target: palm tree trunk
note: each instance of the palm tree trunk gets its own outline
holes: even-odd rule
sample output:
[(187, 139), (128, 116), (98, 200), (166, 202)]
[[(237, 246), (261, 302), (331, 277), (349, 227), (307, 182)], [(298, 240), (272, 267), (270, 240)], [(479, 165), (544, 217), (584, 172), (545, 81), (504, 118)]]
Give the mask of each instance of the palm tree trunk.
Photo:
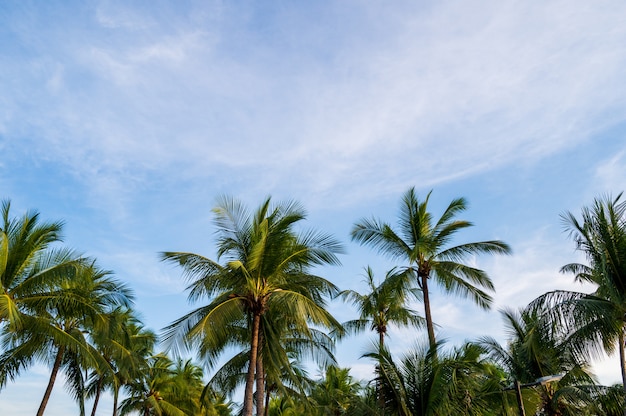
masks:
[(266, 391), (265, 396), (266, 394), (264, 406), (265, 406), (264, 412), (264, 416), (268, 416), (269, 414), (269, 404), (271, 397), (271, 388), (266, 388)]
[(119, 386), (115, 385), (114, 387), (113, 398), (113, 411), (112, 416), (117, 416), (118, 407), (119, 389), (120, 389)]
[(421, 275), (421, 288), (423, 293), (423, 297), (425, 313), (429, 343), (432, 349), (436, 344), (433, 322), (431, 312), (429, 295), (428, 284), (428, 275)]
[(626, 416), (626, 357), (624, 353), (624, 324), (622, 324), (622, 330), (619, 335), (619, 363), (622, 370), (622, 388), (624, 391), (624, 403), (623, 401), (624, 409), (624, 416)]
[(98, 380), (98, 383), (96, 389), (93, 406), (92, 409), (91, 416), (96, 416), (96, 411), (99, 401), (101, 391), (103, 383), (103, 380), (101, 376)]
[(49, 381), (42, 400), (36, 415), (38, 416), (42, 416), (44, 412), (46, 406), (51, 394), (61, 363), (64, 353), (64, 347), (60, 346), (57, 353), (52, 369)]
[(256, 366), (256, 412), (257, 416), (264, 416), (265, 384), (265, 374), (263, 364), (263, 333), (259, 330), (258, 350), (262, 351), (258, 354)]
[(248, 371), (246, 379), (243, 408), (242, 413), (243, 416), (253, 416), (253, 410), (254, 398), (253, 393), (254, 387), (258, 345), (258, 341), (260, 321), (260, 314), (254, 312), (253, 318), (251, 340), (250, 359)]
[[(377, 394), (379, 409), (385, 409), (385, 399), (383, 394), (382, 381), (378, 379), (376, 383)], [(379, 333), (379, 358), (384, 348), (384, 332), (381, 330)], [(378, 365), (380, 371), (382, 371), (380, 361)]]

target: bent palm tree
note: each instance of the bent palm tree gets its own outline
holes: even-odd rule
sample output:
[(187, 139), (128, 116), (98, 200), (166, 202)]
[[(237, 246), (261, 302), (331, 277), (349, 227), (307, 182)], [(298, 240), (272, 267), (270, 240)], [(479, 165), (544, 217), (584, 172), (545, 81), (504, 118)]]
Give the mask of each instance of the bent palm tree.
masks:
[(364, 244), (377, 248), (380, 252), (409, 263), (404, 267), (405, 272), (413, 276), (422, 292), (429, 342), (433, 347), (436, 343), (430, 301), (429, 281), (432, 278), (447, 292), (470, 298), (482, 308), (489, 308), (493, 298), (484, 290), (493, 291), (495, 287), (486, 272), (463, 263), (467, 256), (483, 253), (492, 254), (510, 254), (510, 246), (499, 240), (466, 243), (448, 246), (456, 233), (473, 225), (468, 221), (456, 220), (455, 216), (466, 209), (467, 205), (465, 199), (459, 198), (453, 200), (435, 223), (432, 215), (428, 210), (429, 193), (423, 202), (419, 202), (413, 187), (403, 195), (397, 229), (377, 219), (363, 219), (356, 223), (351, 232), (352, 239)]
[[(187, 314), (166, 328), (165, 339), (172, 345), (181, 344), (196, 345), (202, 355), (211, 365), (227, 345), (240, 344), (240, 337), (232, 337), (238, 327), (247, 326), (250, 330), (249, 338), (250, 352), (244, 394), (243, 415), (252, 416), (254, 402), (254, 385), (257, 380), (257, 397), (264, 397), (262, 374), (257, 368), (261, 338), (263, 317), (272, 306), (283, 311), (283, 316), (302, 334), (309, 336), (309, 323), (322, 327), (335, 328), (341, 326), (325, 309), (324, 296), (331, 296), (338, 290), (332, 283), (307, 271), (312, 265), (339, 264), (337, 253), (342, 251), (340, 244), (329, 236), (313, 232), (298, 234), (294, 229), (295, 225), (305, 218), (304, 210), (294, 202), (272, 207), (268, 197), (252, 215), (237, 201), (225, 197), (215, 209), (218, 240), (218, 259), (226, 258), (224, 265), (194, 253), (167, 252), (162, 255), (164, 260), (181, 265), (191, 281), (189, 299), (193, 301), (205, 296), (210, 299), (210, 303)], [(258, 416), (263, 414), (263, 400), (257, 400), (256, 407)]]

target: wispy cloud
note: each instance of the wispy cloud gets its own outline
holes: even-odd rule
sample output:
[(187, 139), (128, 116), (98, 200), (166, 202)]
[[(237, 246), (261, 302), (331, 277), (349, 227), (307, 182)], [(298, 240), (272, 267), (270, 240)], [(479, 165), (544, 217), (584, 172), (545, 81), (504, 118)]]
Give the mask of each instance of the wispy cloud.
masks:
[[(389, 191), (390, 183), (399, 190), (417, 181), (428, 186), (508, 164), (534, 160), (588, 138), (591, 132), (617, 122), (625, 93), (620, 70), (626, 58), (619, 47), (626, 39), (626, 34), (616, 9), (550, 1), (539, 6), (496, 2), (478, 11), (456, 1), (428, 9), (409, 3), (394, 8), (348, 4), (323, 10), (300, 10), (287, 7), (268, 17), (212, 5), (200, 8), (187, 7), (168, 24), (155, 12), (108, 2), (85, 14), (101, 27), (98, 38), (72, 20), (63, 22), (65, 35), (55, 31), (56, 44), (41, 43), (37, 63), (12, 54), (21, 68), (53, 61), (52, 70), (33, 78), (33, 71), (14, 73), (11, 82), (32, 91), (47, 84), (29, 108), (39, 113), (31, 126), (42, 153), (72, 167), (82, 179), (93, 181), (104, 172), (122, 182), (131, 174), (146, 180), (157, 169), (186, 179), (238, 173), (240, 184), (255, 182), (264, 189), (311, 189), (313, 193), (335, 198), (337, 186), (350, 189), (352, 198), (370, 198)], [(6, 106), (14, 119), (22, 116), (31, 95)], [(356, 9), (347, 31), (335, 27), (348, 8)], [(317, 13), (328, 19), (314, 26), (307, 12)], [(263, 17), (269, 22), (264, 29), (259, 26)], [(5, 124), (6, 135), (17, 133)]]

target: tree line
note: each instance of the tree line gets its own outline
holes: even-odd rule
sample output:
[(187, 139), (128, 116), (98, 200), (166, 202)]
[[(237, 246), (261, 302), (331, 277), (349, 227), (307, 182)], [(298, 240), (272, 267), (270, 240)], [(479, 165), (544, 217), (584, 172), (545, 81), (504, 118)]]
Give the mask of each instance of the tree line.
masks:
[[(341, 289), (327, 279), (314, 273), (316, 266), (337, 265), (345, 247), (333, 236), (317, 230), (301, 230), (307, 211), (296, 201), (275, 203), (268, 197), (253, 211), (234, 198), (222, 197), (213, 210), (217, 250), (215, 260), (196, 253), (160, 252), (161, 260), (181, 268), (189, 300), (200, 305), (168, 325), (159, 335), (144, 326), (133, 307), (133, 291), (93, 259), (62, 246), (62, 222), (44, 222), (36, 210), (12, 217), (10, 201), (2, 202), (0, 226), (0, 389), (14, 382), (37, 361), (49, 365), (51, 375), (36, 415), (43, 415), (58, 375), (62, 374), (80, 415), (95, 415), (103, 392), (113, 395), (112, 415), (391, 415), (411, 416), (444, 415), (626, 415), (626, 359), (624, 354), (626, 310), (626, 202), (608, 196), (598, 198), (582, 209), (581, 218), (569, 212), (561, 217), (577, 249), (586, 255), (586, 264), (566, 264), (560, 272), (573, 274), (574, 280), (594, 284), (593, 294), (558, 290), (541, 295), (524, 308), (501, 310), (508, 335), (506, 346), (487, 336), (452, 347), (437, 339), (429, 295), (434, 284), (446, 293), (470, 300), (480, 308), (489, 309), (493, 302), (494, 284), (486, 272), (467, 263), (474, 255), (509, 255), (511, 248), (500, 240), (457, 243), (460, 233), (474, 224), (458, 218), (468, 208), (465, 198), (454, 198), (440, 216), (433, 216), (428, 207), (431, 192), (421, 200), (413, 187), (402, 196), (399, 213), (394, 224), (372, 217), (355, 222), (350, 238), (392, 259), (396, 265), (380, 279), (366, 266), (366, 293)], [(375, 365), (373, 380), (358, 381), (333, 357), (337, 341), (366, 330), (377, 334), (377, 340), (363, 356)], [(618, 350), (623, 384), (612, 386), (599, 385), (590, 370), (589, 361), (603, 352), (611, 354)], [(424, 338), (416, 337), (415, 345), (399, 357), (390, 352), (386, 338), (389, 325), (425, 331)], [(355, 306), (359, 316), (345, 323), (338, 322), (327, 309), (328, 301), (338, 298)], [(320, 377), (312, 379), (303, 363), (311, 361), (324, 371)], [(194, 355), (195, 361), (180, 358), (183, 350)], [(421, 304), (424, 314), (412, 308)]]

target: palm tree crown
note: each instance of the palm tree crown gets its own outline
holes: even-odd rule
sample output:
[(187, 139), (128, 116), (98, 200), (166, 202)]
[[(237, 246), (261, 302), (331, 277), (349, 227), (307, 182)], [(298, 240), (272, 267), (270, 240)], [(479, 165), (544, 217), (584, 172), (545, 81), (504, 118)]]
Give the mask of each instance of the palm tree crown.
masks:
[(388, 272), (383, 282), (377, 285), (371, 267), (366, 268), (366, 282), (368, 286), (369, 292), (365, 294), (361, 294), (353, 290), (344, 290), (337, 295), (357, 307), (360, 315), (358, 319), (349, 321), (343, 324), (345, 331), (349, 333), (361, 332), (368, 327), (379, 335), (379, 343), (382, 348), (384, 344), (384, 339), (387, 334), (389, 323), (404, 327), (411, 326), (418, 327), (423, 324), (423, 318), (408, 307), (409, 295), (419, 299), (419, 293), (407, 287), (406, 273), (397, 273), (395, 269)]
[[(214, 210), (217, 228), (218, 262), (196, 254), (175, 252), (163, 252), (163, 259), (180, 265), (192, 281), (188, 288), (190, 301), (206, 296), (210, 299), (210, 303), (193, 311), (176, 321), (166, 329), (166, 340), (198, 345), (201, 355), (212, 363), (226, 345), (241, 344), (238, 327), (249, 327), (250, 356), (244, 396), (244, 415), (252, 415), (254, 382), (257, 381), (257, 397), (263, 398), (262, 369), (257, 367), (259, 349), (263, 344), (263, 317), (272, 305), (282, 310), (286, 322), (306, 336), (310, 336), (309, 323), (324, 327), (336, 328), (341, 325), (324, 309), (326, 296), (333, 295), (337, 289), (331, 282), (308, 272), (311, 265), (338, 264), (337, 254), (342, 251), (341, 245), (329, 235), (312, 232), (297, 233), (294, 226), (306, 217), (300, 204), (293, 202), (272, 206), (268, 197), (252, 216), (237, 200), (223, 198)], [(263, 412), (262, 400), (257, 400), (257, 415)], [(218, 260), (226, 260), (221, 265)]]
[(22, 325), (21, 314), (41, 303), (53, 300), (61, 301), (66, 293), (58, 291), (58, 282), (62, 281), (75, 272), (73, 269), (81, 264), (82, 260), (69, 249), (51, 249), (51, 245), (61, 241), (62, 222), (41, 222), (38, 211), (28, 211), (20, 218), (11, 218), (10, 213), (11, 205), (9, 201), (3, 201), (0, 212), (0, 325), (8, 325), (8, 330), (19, 331)]
[(486, 272), (463, 263), (467, 256), (483, 253), (492, 254), (509, 254), (511, 249), (504, 242), (496, 240), (450, 245), (456, 233), (473, 225), (467, 221), (454, 219), (457, 215), (466, 209), (467, 204), (464, 198), (454, 199), (436, 222), (428, 209), (428, 204), (431, 193), (427, 195), (424, 201), (419, 201), (413, 187), (403, 195), (397, 228), (376, 219), (363, 219), (356, 223), (351, 232), (352, 238), (360, 243), (372, 246), (396, 259), (401, 259), (409, 263), (404, 268), (407, 273), (413, 275), (423, 293), (425, 314), (429, 339), (431, 346), (436, 343), (430, 307), (429, 279), (432, 278), (447, 292), (470, 298), (481, 307), (489, 309), (493, 298), (485, 291), (494, 291), (494, 286)]

